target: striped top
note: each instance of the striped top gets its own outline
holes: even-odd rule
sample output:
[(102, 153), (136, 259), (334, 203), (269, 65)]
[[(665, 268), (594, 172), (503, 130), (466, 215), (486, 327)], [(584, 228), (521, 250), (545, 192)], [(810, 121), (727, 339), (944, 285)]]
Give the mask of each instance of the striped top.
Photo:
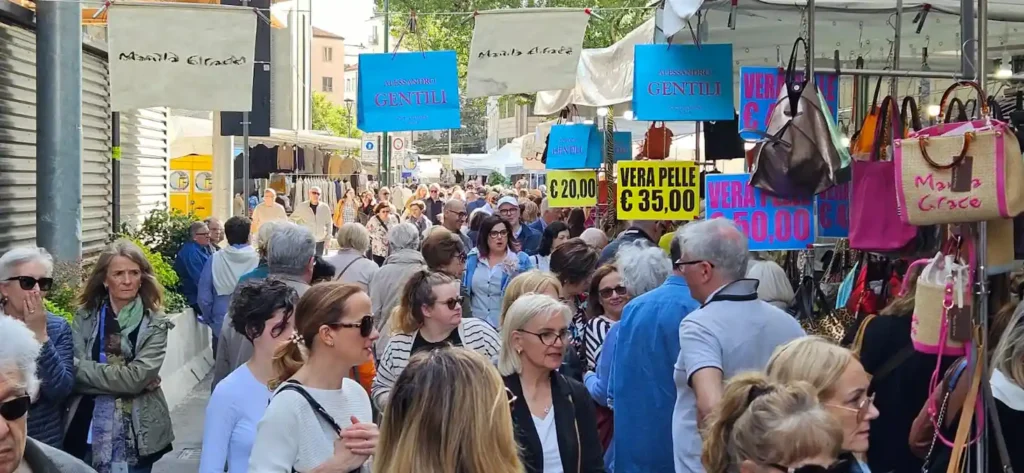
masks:
[(584, 332), (584, 336), (587, 371), (594, 371), (606, 337), (611, 328), (616, 322), (603, 315), (591, 319), (587, 323)]
[[(408, 363), (418, 331), (411, 333), (394, 334), (387, 344), (377, 366), (377, 373), (373, 383), (371, 394), (374, 402), (382, 412), (385, 409), (390, 393), (397, 379)], [(459, 336), (463, 347), (476, 351), (488, 359), (492, 359), (498, 355), (501, 344), (498, 334), (491, 325), (482, 319), (470, 318), (463, 318), (458, 328)]]

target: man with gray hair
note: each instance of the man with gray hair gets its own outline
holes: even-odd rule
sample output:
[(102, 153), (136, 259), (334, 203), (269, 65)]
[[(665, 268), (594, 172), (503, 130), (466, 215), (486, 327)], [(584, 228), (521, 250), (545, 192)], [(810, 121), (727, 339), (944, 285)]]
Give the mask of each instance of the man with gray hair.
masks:
[[(267, 261), (269, 276), (280, 280), (297, 291), (300, 297), (309, 289), (312, 278), (316, 245), (313, 234), (304, 227), (289, 223), (278, 223), (275, 227), (267, 246)], [(227, 326), (222, 327), (218, 344), (218, 350), (215, 358), (213, 387), (236, 368), (251, 358), (253, 351), (253, 344), (238, 332), (230, 327), (230, 318), (226, 318)]]
[(66, 453), (29, 437), (27, 433), (27, 419), (30, 406), (39, 393), (40, 382), (36, 373), (36, 360), (40, 357), (41, 347), (32, 331), (21, 322), (10, 317), (0, 316), (0, 408), (0, 473), (30, 472), (95, 473), (93, 469)]
[(210, 230), (204, 222), (193, 222), (190, 228), (190, 239), (181, 248), (175, 258), (174, 269), (178, 276), (182, 295), (193, 310), (196, 316), (202, 319), (203, 315), (198, 305), (198, 284), (203, 268), (212, 254), (210, 247)]
[(222, 242), (224, 241), (224, 226), (218, 218), (211, 216), (203, 220), (203, 221), (208, 227), (210, 234), (210, 246), (211, 253), (218, 251)]
[(672, 438), (676, 473), (700, 473), (704, 471), (701, 461), (702, 440), (700, 432), (708, 415), (721, 400), (724, 381), (741, 372), (763, 369), (774, 350), (779, 346), (804, 335), (804, 331), (791, 315), (757, 298), (758, 280), (745, 278), (749, 256), (747, 238), (733, 220), (716, 218), (711, 220), (691, 222), (678, 231), (673, 243), (681, 252), (672, 255), (674, 265), (683, 275), (692, 293), (703, 305), (680, 322), (678, 340), (680, 348), (674, 374), (677, 395), (672, 417)]
[(316, 241), (316, 255), (323, 255), (326, 247), (326, 242), (332, 237), (333, 217), (329, 205), (321, 200), (322, 190), (316, 186), (309, 188), (309, 200), (295, 206), (291, 216), (291, 220), (301, 225), (310, 231)]

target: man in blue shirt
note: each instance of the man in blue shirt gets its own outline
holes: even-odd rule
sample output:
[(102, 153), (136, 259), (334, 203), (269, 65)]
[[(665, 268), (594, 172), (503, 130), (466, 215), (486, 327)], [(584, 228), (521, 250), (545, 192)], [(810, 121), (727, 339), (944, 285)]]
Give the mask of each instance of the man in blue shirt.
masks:
[[(617, 326), (618, 333), (611, 371), (611, 387), (614, 391), (614, 418), (615, 432), (611, 447), (614, 451), (614, 473), (673, 472), (674, 468), (672, 433), (672, 414), (676, 400), (676, 388), (673, 377), (675, 363), (680, 350), (679, 326), (684, 317), (701, 306), (693, 297), (678, 265), (661, 286), (632, 300), (627, 305)], [(677, 241), (673, 239), (671, 254), (674, 262), (680, 253)]]
[(204, 222), (194, 222), (190, 228), (190, 241), (186, 242), (176, 256), (173, 268), (179, 276), (179, 282), (181, 293), (185, 298), (189, 306), (193, 308), (197, 317), (203, 316), (198, 305), (198, 284), (202, 270), (211, 255), (210, 247), (210, 230)]

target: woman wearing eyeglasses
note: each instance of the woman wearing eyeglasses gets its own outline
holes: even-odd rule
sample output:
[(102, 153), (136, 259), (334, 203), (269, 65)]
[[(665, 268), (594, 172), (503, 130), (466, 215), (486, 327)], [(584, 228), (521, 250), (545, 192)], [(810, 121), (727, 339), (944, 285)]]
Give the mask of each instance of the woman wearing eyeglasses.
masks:
[(596, 270), (591, 281), (586, 310), (589, 318), (584, 331), (585, 344), (584, 348), (586, 359), (587, 369), (591, 371), (595, 370), (606, 337), (612, 326), (619, 321), (625, 306), (631, 299), (623, 282), (622, 276), (614, 265), (603, 265)]
[(393, 317), (394, 333), (384, 349), (372, 390), (373, 399), (380, 410), (385, 410), (396, 380), (405, 368), (411, 356), (420, 352), (448, 346), (464, 347), (477, 352), (488, 358), (498, 355), (500, 343), (497, 332), (487, 323), (479, 319), (462, 317), (462, 300), (459, 280), (445, 273), (420, 270), (411, 275), (405, 285), (397, 311)]
[(379, 448), (374, 460), (374, 473), (451, 472), (522, 473), (523, 467), (519, 458), (509, 412), (512, 397), (503, 384), (500, 376), (487, 359), (469, 350), (442, 348), (414, 355), (397, 381), (383, 419)]
[(850, 457), (850, 466), (846, 471), (850, 473), (871, 473), (864, 458), (868, 450), (871, 421), (879, 417), (879, 412), (874, 405), (874, 396), (870, 389), (870, 377), (854, 354), (847, 349), (823, 338), (815, 336), (805, 336), (778, 347), (767, 364), (766, 372), (771, 379), (783, 383), (807, 382), (814, 388), (820, 402), (839, 422), (843, 430), (842, 457)]
[(57, 448), (62, 446), (64, 434), (63, 418), (67, 400), (74, 386), (74, 347), (70, 325), (63, 319), (44, 309), (43, 299), (52, 286), (53, 261), (45, 249), (33, 247), (21, 247), (9, 250), (0, 259), (0, 317), (8, 316), (25, 323), (41, 345), (41, 353), (36, 361), (39, 376), (46, 388), (32, 405), (28, 425), (28, 433), (32, 438)]
[(844, 473), (849, 471), (849, 464), (836, 458), (840, 456), (844, 432), (839, 424), (819, 402), (814, 388), (805, 383), (783, 384), (771, 382), (762, 373), (746, 373), (732, 378), (725, 386), (721, 400), (708, 417), (703, 446), (702, 461), (707, 473)]
[(206, 409), (202, 454), (199, 469), (200, 473), (222, 473), (226, 462), (228, 473), (246, 472), (256, 433), (256, 427), (266, 410), (277, 378), (273, 366), (273, 357), (277, 348), (291, 337), (294, 329), (293, 312), (298, 299), (297, 291), (282, 281), (272, 278), (246, 281), (237, 288), (230, 307), (231, 327), (253, 344), (253, 354), (248, 361), (240, 366), (216, 385)]
[[(460, 235), (455, 234), (440, 226), (435, 226), (430, 233), (424, 240), (421, 246), (421, 252), (428, 268), (432, 271), (445, 273), (461, 282), (465, 272), (468, 250), (464, 245)], [(471, 306), (467, 303), (462, 305), (462, 316), (467, 319), (473, 318)], [(465, 302), (469, 300), (469, 289), (460, 283), (461, 293)]]
[(585, 387), (579, 382), (558, 373), (569, 341), (570, 309), (560, 301), (546, 295), (528, 294), (513, 302), (505, 315), (501, 331), (502, 343), (498, 366), (506, 385), (515, 397), (512, 407), (512, 417), (526, 473), (562, 472), (571, 473), (605, 472), (602, 449), (598, 436), (594, 404)]
[(519, 274), (534, 268), (527, 253), (514, 251), (512, 245), (514, 238), (512, 225), (500, 217), (492, 215), (487, 217), (482, 221), (477, 237), (477, 246), (468, 255), (463, 283), (469, 290), (470, 304), (476, 317), (483, 319), (494, 327), (498, 327), (503, 295), (510, 280)]
[(358, 286), (332, 282), (312, 286), (300, 299), (295, 309), (295, 330), (289, 340), (278, 347), (273, 362), (277, 388), (258, 427), (249, 462), (249, 473), (334, 472), (365, 471), (364, 465), (377, 446), (377, 427), (372, 423), (372, 411), (368, 395), (358, 382), (347, 377), (352, 368), (369, 360), (372, 355), (372, 347), (379, 334), (374, 329), (369, 296)]

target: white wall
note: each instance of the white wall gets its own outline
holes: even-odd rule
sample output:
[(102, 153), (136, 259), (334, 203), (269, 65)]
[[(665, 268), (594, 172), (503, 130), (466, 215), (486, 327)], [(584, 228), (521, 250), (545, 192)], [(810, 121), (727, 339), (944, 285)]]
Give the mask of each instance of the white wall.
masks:
[(182, 313), (169, 316), (174, 326), (169, 333), (165, 358), (159, 374), (161, 378), (161, 386), (168, 404), (172, 409), (183, 401), (196, 385), (211, 371), (213, 364), (213, 353), (211, 347), (211, 330), (206, 326), (198, 322), (191, 309), (187, 309)]

